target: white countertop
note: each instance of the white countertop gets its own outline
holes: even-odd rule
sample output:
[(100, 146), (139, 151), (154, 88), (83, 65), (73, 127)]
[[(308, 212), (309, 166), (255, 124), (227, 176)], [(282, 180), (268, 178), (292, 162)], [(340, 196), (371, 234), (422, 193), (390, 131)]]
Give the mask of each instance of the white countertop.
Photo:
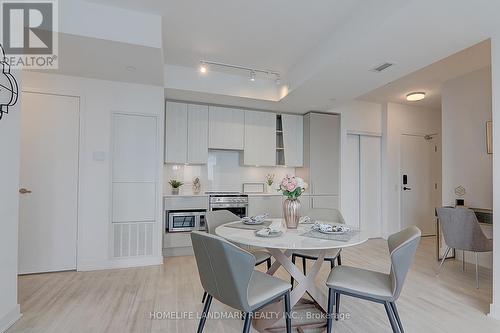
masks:
[[(363, 243), (368, 240), (368, 234), (364, 231), (360, 231), (353, 235), (351, 239), (347, 241), (328, 240), (324, 239), (305, 237), (301, 235), (310, 230), (311, 225), (299, 225), (297, 229), (288, 229), (284, 228), (281, 236), (274, 238), (257, 237), (254, 230), (248, 230), (229, 227), (225, 224), (216, 228), (215, 233), (219, 236), (236, 243), (264, 248), (290, 249), (303, 250), (318, 250), (338, 248), (343, 248), (357, 245)], [(274, 221), (281, 221), (284, 219), (271, 219)]]

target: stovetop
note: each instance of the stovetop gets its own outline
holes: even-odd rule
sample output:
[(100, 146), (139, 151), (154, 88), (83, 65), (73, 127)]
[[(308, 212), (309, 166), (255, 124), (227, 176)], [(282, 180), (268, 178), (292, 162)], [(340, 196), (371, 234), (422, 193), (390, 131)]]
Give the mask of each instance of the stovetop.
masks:
[(204, 193), (212, 197), (248, 197), (248, 195), (237, 191), (207, 191)]

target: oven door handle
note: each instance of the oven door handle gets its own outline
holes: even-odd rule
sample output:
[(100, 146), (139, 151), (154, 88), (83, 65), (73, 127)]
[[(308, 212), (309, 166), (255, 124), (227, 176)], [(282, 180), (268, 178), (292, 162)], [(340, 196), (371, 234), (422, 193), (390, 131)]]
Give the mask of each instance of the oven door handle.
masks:
[(247, 208), (248, 206), (248, 204), (211, 204), (210, 206), (210, 210), (212, 210), (214, 208)]

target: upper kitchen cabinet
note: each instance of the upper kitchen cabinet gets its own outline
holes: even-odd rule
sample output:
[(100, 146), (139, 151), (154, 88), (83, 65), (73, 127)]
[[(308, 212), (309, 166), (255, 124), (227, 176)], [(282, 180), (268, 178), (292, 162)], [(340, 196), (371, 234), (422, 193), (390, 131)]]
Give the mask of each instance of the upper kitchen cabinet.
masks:
[(209, 115), (208, 106), (202, 105), (188, 104), (188, 124), (187, 147), (187, 163), (194, 164), (206, 164), (208, 159), (208, 123)]
[[(295, 115), (281, 114), (282, 130), (283, 145), (284, 159), (284, 165), (291, 167), (303, 167), (303, 116), (299, 115)], [(279, 137), (279, 129), (278, 131), (278, 139)]]
[(171, 102), (167, 100), (166, 104), (165, 121), (165, 163), (187, 163), (187, 142), (188, 120), (187, 122), (188, 115), (187, 111), (188, 107), (186, 103)]
[(244, 165), (267, 166), (276, 166), (276, 114), (268, 112), (249, 111), (245, 111), (244, 152)]
[(335, 114), (309, 113), (304, 116), (304, 168), (297, 169), (297, 175), (305, 179), (310, 184), (309, 192), (314, 195), (330, 195), (337, 196), (339, 192), (340, 149), (340, 116)]
[(245, 119), (243, 110), (223, 107), (209, 106), (209, 133), (208, 148), (214, 149), (244, 150), (244, 125)]
[(165, 126), (165, 163), (177, 163), (182, 164), (186, 163), (195, 164), (203, 164), (207, 163), (208, 155), (208, 106), (166, 101)]

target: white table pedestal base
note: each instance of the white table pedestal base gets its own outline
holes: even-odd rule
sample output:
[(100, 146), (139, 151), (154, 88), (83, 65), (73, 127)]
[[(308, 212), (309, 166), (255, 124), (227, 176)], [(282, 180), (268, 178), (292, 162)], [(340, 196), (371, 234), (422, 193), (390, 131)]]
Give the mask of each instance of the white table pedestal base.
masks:
[[(325, 313), (327, 309), (327, 296), (315, 285), (315, 279), (324, 261), (326, 250), (321, 250), (318, 258), (314, 263), (311, 269), (304, 275), (291, 260), (292, 250), (287, 250), (283, 252), (281, 250), (273, 248), (266, 248), (275, 259), (275, 261), (267, 273), (273, 276), (281, 266), (294, 278), (297, 283), (291, 293), (291, 309), (295, 306), (306, 293), (311, 297)], [(279, 316), (272, 316), (255, 319), (253, 325), (259, 332), (263, 332), (282, 318), (284, 309), (284, 300), (274, 303), (266, 307), (259, 312), (279, 313)]]

